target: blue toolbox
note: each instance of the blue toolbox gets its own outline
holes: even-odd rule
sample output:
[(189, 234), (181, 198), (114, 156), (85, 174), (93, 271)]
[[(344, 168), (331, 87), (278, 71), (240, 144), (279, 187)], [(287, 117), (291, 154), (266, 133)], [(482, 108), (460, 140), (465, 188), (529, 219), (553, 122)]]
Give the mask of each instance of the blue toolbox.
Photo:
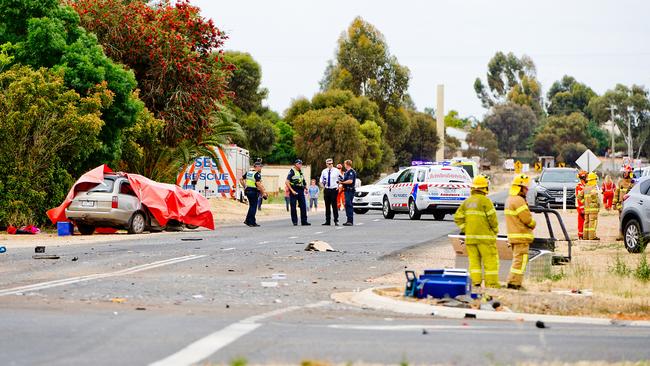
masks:
[(463, 269), (435, 269), (431, 270), (426, 270), (417, 279), (414, 271), (405, 271), (407, 281), (404, 295), (419, 298), (426, 298), (430, 296), (436, 298), (443, 298), (447, 297), (454, 298), (460, 295), (465, 295), (471, 293), (471, 282), (467, 270)]
[(74, 227), (73, 223), (69, 222), (57, 222), (57, 230), (58, 236), (66, 236), (73, 235), (74, 231)]

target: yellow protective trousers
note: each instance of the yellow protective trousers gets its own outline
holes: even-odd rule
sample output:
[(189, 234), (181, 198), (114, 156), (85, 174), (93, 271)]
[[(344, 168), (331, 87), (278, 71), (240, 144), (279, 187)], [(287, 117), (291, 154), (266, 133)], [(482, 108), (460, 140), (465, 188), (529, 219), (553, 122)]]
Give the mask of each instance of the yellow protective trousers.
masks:
[(508, 278), (508, 284), (514, 285), (521, 286), (523, 282), (523, 279), (528, 261), (529, 248), (529, 244), (515, 243), (517, 244), (511, 244), (513, 252), (513, 259), (510, 271)]
[(498, 276), (499, 272), (499, 260), (496, 242), (489, 244), (468, 244), (466, 245), (468, 256), (470, 277), (474, 286), (480, 286), (483, 280), (482, 275), (483, 270), (485, 273), (485, 287), (500, 287)]
[(585, 213), (584, 233), (583, 238), (586, 240), (594, 240), (597, 236), (596, 234), (598, 218), (598, 212), (594, 213)]

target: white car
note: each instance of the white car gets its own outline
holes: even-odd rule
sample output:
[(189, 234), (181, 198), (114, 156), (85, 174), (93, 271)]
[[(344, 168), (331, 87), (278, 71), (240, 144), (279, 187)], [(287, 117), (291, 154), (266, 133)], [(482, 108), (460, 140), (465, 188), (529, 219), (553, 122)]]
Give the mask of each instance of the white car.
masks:
[(446, 214), (453, 214), (463, 201), (470, 196), (471, 186), (471, 179), (466, 170), (460, 167), (436, 165), (418, 166), (408, 168), (401, 172), (397, 178), (389, 180), (389, 185), (382, 201), (383, 216), (387, 219), (392, 219), (397, 213), (407, 213), (412, 220), (418, 220), (425, 213), (433, 213), (435, 220), (443, 220)]
[(400, 172), (397, 172), (389, 175), (370, 185), (362, 186), (356, 189), (353, 201), (353, 206), (355, 214), (364, 214), (371, 210), (382, 210), (382, 200), (389, 185), (389, 179), (395, 179), (399, 176)]

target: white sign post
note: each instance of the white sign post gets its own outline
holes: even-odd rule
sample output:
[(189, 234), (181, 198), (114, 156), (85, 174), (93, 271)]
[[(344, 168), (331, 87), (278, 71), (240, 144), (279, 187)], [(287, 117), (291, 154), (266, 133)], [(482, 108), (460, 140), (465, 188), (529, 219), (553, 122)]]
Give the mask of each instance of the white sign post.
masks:
[(588, 172), (594, 171), (596, 169), (601, 165), (601, 161), (592, 151), (588, 149), (576, 160), (576, 164), (582, 169)]

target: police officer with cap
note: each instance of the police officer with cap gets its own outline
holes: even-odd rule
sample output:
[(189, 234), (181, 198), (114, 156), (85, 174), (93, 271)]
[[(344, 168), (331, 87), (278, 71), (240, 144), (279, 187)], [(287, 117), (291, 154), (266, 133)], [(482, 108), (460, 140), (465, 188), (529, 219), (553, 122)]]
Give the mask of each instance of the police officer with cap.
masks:
[(307, 208), (305, 196), (306, 181), (302, 169), (302, 160), (298, 159), (295, 162), (294, 166), (289, 172), (286, 182), (286, 187), (290, 192), (290, 201), (291, 219), (294, 226), (298, 226), (298, 220), (296, 206), (297, 202), (299, 206), (301, 215), (301, 225), (306, 226), (312, 225), (307, 220)]
[(244, 224), (250, 227), (258, 227), (260, 226), (256, 221), (256, 214), (258, 206), (258, 198), (261, 194), (264, 199), (267, 199), (268, 195), (265, 190), (265, 188), (261, 181), (262, 179), (261, 173), (262, 167), (262, 162), (259, 160), (254, 163), (253, 168), (242, 176), (241, 184), (246, 188), (244, 192), (247, 198), (249, 205), (248, 212)]

